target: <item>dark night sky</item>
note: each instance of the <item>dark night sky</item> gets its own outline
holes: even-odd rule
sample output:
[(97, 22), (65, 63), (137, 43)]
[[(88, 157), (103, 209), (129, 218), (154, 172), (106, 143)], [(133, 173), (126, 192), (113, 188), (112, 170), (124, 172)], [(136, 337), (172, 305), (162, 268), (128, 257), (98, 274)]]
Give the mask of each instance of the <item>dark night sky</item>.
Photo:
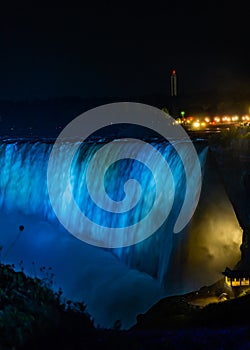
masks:
[(14, 7), (10, 9), (0, 9), (0, 73), (1, 77), (0, 98), (20, 99), (24, 98), (72, 95), (85, 97), (102, 96), (123, 96), (149, 94), (169, 94), (169, 75), (172, 68), (177, 70), (179, 82), (179, 92), (184, 95), (207, 91), (223, 91), (237, 94), (240, 88), (250, 94), (250, 53), (249, 38), (250, 30), (248, 18), (247, 3), (243, 6), (239, 1), (231, 5), (228, 1), (204, 2), (172, 1), (143, 3), (104, 1), (100, 3), (91, 1), (80, 7), (64, 7), (30, 8)]

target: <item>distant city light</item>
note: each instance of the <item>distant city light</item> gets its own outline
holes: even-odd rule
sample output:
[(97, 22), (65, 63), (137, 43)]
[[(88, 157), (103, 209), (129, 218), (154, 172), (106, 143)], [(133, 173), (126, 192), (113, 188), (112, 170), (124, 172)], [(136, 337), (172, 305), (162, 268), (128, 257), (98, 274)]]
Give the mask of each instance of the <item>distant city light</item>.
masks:
[(186, 125), (189, 129), (192, 128), (197, 130), (202, 129), (209, 129), (210, 126), (215, 126), (219, 128), (224, 124), (225, 126), (229, 125), (238, 126), (250, 126), (250, 115), (247, 114), (245, 115), (240, 116), (236, 114), (232, 115), (227, 115), (205, 116), (193, 115), (195, 116), (186, 115), (186, 112), (182, 111), (180, 111), (180, 118), (177, 119), (177, 123), (181, 124), (185, 126)]
[(199, 128), (200, 126), (200, 122), (198, 121), (194, 121), (196, 122), (193, 122), (192, 126), (196, 128)]

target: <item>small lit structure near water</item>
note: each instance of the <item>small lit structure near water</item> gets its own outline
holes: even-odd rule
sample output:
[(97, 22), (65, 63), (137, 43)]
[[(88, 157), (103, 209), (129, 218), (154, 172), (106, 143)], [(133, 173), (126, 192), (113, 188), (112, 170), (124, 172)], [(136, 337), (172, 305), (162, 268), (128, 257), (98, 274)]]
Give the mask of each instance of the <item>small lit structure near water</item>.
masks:
[(230, 268), (226, 267), (225, 272), (224, 270), (223, 274), (225, 277), (225, 284), (226, 286), (231, 288), (236, 287), (240, 287), (245, 289), (250, 289), (250, 271), (238, 270), (231, 270)]

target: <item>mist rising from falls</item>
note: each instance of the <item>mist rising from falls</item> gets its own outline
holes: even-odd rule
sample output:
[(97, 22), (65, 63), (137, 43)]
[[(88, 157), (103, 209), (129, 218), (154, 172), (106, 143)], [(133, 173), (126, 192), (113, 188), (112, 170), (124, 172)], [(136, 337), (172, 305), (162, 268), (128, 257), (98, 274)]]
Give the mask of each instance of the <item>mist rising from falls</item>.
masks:
[[(7, 261), (17, 263), (23, 259), (27, 271), (33, 275), (32, 260), (39, 266), (52, 266), (55, 273), (57, 286), (62, 286), (67, 297), (86, 301), (89, 311), (100, 325), (112, 326), (115, 320), (120, 319), (125, 327), (132, 325), (138, 313), (143, 312), (166, 294), (175, 290), (171, 287), (176, 285), (176, 271), (181, 282), (176, 291), (181, 292), (207, 281), (215, 281), (219, 274), (222, 266), (231, 265), (238, 259), (239, 251), (234, 247), (239, 243), (240, 231), (225, 194), (215, 188), (215, 197), (207, 196), (207, 192), (203, 194), (194, 217), (187, 229), (178, 235), (173, 235), (173, 228), (184, 198), (185, 188), (185, 175), (179, 157), (167, 143), (154, 144), (167, 161), (173, 173), (176, 192), (172, 210), (164, 225), (153, 235), (136, 245), (124, 248), (106, 250), (88, 245), (69, 234), (59, 223), (51, 207), (46, 184), (47, 166), (52, 144), (45, 142), (20, 142), (5, 142), (0, 145), (0, 204), (2, 209), (0, 243), (4, 246), (3, 255), (16, 236), (16, 228), (22, 223), (25, 227), (22, 236), (8, 254)], [(154, 200), (154, 181), (148, 169), (140, 162), (116, 162), (109, 170), (106, 181), (107, 192), (117, 200), (121, 200), (124, 194), (123, 187), (126, 180), (132, 177), (139, 180), (144, 195), (131, 215), (120, 216), (123, 225), (129, 224), (145, 216), (145, 202), (150, 209)], [(111, 227), (115, 224), (117, 219), (106, 213), (101, 212), (88, 195), (84, 181), (87, 166), (93, 155), (102, 145), (86, 144), (82, 148), (78, 158), (73, 162), (72, 175), (72, 185), (74, 194), (80, 208), (100, 223), (104, 222)], [(69, 221), (75, 218), (65, 197), (64, 202), (58, 198), (62, 202), (61, 211)], [(206, 161), (207, 147), (197, 147), (202, 168), (204, 168)], [(55, 174), (55, 187), (60, 183), (60, 178), (67, 173), (63, 167), (59, 173)], [(62, 151), (62, 158), (67, 156), (68, 143)], [(162, 202), (159, 210), (164, 211), (166, 203)], [(121, 143), (117, 142), (117, 152), (119, 155)], [(231, 233), (235, 224), (235, 238)], [(157, 176), (161, 176), (161, 167), (159, 167)], [(205, 174), (212, 169), (203, 169)], [(171, 265), (168, 264), (172, 253)], [(196, 184), (192, 185), (196, 192)]]
[(232, 270), (241, 258), (240, 251), (240, 246), (242, 242), (242, 230), (238, 222), (232, 206), (229, 200), (214, 160), (213, 154), (209, 152), (207, 156), (202, 190), (198, 207), (184, 235), (175, 238), (174, 246), (175, 246), (170, 269), (172, 278), (170, 278), (174, 292), (180, 292), (197, 289), (205, 285), (209, 285), (222, 278), (222, 273), (228, 265)]

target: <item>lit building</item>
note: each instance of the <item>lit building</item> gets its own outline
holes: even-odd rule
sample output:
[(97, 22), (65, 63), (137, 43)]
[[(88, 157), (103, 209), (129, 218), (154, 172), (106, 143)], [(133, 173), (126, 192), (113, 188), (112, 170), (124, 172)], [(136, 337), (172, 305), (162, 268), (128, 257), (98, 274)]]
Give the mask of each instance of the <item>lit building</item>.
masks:
[(177, 79), (176, 70), (172, 70), (171, 77), (170, 76), (171, 82), (171, 96), (177, 96)]
[(236, 270), (231, 270), (231, 269), (227, 267), (223, 273), (223, 274), (225, 277), (225, 278), (224, 282), (226, 286), (231, 288), (236, 287), (250, 288), (250, 271)]

